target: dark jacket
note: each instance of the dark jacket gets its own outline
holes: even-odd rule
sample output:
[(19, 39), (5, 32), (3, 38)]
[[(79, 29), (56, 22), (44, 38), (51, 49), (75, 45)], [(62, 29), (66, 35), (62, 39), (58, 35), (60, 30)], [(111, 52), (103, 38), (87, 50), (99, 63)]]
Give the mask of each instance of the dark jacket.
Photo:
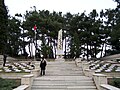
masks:
[(47, 64), (45, 60), (42, 60), (40, 64), (40, 68), (43, 70), (45, 70)]

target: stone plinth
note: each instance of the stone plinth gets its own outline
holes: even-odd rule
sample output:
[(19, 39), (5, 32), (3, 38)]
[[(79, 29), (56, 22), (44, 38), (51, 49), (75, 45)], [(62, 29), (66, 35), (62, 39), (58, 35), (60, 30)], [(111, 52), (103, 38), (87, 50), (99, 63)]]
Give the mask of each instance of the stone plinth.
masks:
[(38, 77), (40, 74), (40, 69), (34, 69), (36, 70), (32, 70), (31, 73), (32, 75), (33, 73), (34, 77)]
[(93, 77), (95, 83), (98, 90), (101, 90), (101, 84), (107, 84), (107, 76), (103, 74), (94, 74)]
[(94, 76), (92, 75), (96, 73), (94, 71), (89, 69), (85, 69), (84, 72), (85, 76), (92, 77)]
[(21, 80), (21, 85), (29, 85), (29, 87), (30, 89), (33, 81), (34, 75), (32, 74), (28, 74), (30, 75), (24, 75)]
[(12, 90), (30, 90), (29, 87), (29, 85), (21, 85), (16, 88)]

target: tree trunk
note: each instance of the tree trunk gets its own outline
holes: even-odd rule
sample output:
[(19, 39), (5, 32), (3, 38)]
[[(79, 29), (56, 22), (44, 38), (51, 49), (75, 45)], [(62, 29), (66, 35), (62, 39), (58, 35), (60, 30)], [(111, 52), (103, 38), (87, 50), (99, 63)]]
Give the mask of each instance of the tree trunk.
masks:
[(89, 57), (89, 55), (88, 44), (87, 42), (87, 61)]
[(29, 47), (29, 51), (30, 57), (31, 59), (31, 41), (28, 46)]
[[(50, 37), (48, 37), (48, 43), (47, 44), (49, 48), (50, 46)], [(48, 53), (47, 57), (50, 58), (50, 53)]]
[(104, 47), (104, 42), (102, 45), (101, 53), (100, 57), (102, 58), (103, 51)]
[(97, 54), (97, 49), (96, 42), (94, 47), (95, 51), (95, 59)]
[(105, 55), (106, 57), (106, 52), (107, 44), (105, 42)]
[(56, 48), (57, 50), (56, 46), (57, 48), (56, 44), (56, 40), (54, 40), (53, 43), (54, 47), (55, 57), (56, 59)]
[(65, 38), (65, 60), (66, 58), (66, 36)]

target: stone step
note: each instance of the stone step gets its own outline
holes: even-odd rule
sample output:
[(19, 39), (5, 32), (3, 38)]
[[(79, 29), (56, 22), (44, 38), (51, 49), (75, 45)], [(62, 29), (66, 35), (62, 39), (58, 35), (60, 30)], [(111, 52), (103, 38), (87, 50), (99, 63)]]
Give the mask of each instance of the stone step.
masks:
[(55, 85), (61, 85), (59, 86), (64, 85), (68, 85), (72, 86), (76, 85), (83, 86), (94, 86), (94, 83), (91, 81), (89, 81), (85, 82), (87, 81), (82, 82), (72, 81), (53, 81), (55, 82), (47, 81), (35, 81), (37, 82), (33, 82), (33, 86), (36, 85), (52, 85), (50, 86)]
[(63, 88), (71, 86), (75, 86), (73, 87), (77, 86), (75, 87), (82, 86), (87, 86), (96, 88), (94, 85), (93, 80), (92, 82), (92, 78), (87, 77), (83, 76), (48, 76), (44, 77), (39, 77), (34, 79), (32, 88), (40, 86), (43, 86), (42, 88), (40, 87), (39, 88), (43, 89), (44, 86), (46, 88), (46, 86), (52, 87), (50, 86), (55, 86), (55, 88), (59, 89), (57, 88), (62, 87), (63, 87)]
[[(59, 73), (51, 74), (52, 73), (48, 74), (50, 73), (46, 74), (47, 75), (52, 76), (56, 75), (63, 76), (67, 75), (66, 76), (70, 75), (68, 76), (72, 76), (75, 75), (73, 76), (77, 76), (79, 75), (70, 74), (72, 75), (67, 74), (57, 74)], [(83, 74), (78, 74), (81, 76), (83, 76)]]
[(37, 81), (48, 80), (52, 80), (50, 81), (55, 80), (69, 80), (82, 81), (92, 81), (92, 78), (84, 76), (41, 76), (43, 77), (38, 77), (34, 79), (35, 81), (39, 80)]
[(75, 62), (71, 61), (73, 62), (48, 62), (46, 70), (46, 75), (41, 77), (38, 77), (33, 80), (32, 88), (30, 89), (35, 90), (97, 90), (96, 87), (93, 82), (92, 78), (84, 76), (84, 74), (81, 67), (77, 67), (75, 64)]
[(74, 90), (72, 89), (77, 90), (75, 89), (82, 90), (86, 90), (91, 89), (92, 90), (96, 90), (96, 87), (94, 86), (68, 86), (62, 85), (64, 86), (60, 85), (62, 86), (57, 85), (47, 86), (49, 85), (45, 86), (38, 86), (34, 85), (36, 86), (32, 86), (32, 90), (39, 89), (39, 90), (43, 89), (41, 90), (46, 89), (56, 89), (54, 90), (58, 89), (59, 90), (59, 89), (68, 90), (66, 89), (71, 90), (69, 89)]
[(68, 73), (84, 73), (81, 71), (72, 71), (71, 69), (71, 72), (67, 70), (46, 70), (46, 72), (58, 72), (65, 73), (63, 72)]
[[(44, 90), (72, 90), (74, 89), (69, 89), (71, 88), (67, 89), (41, 89)], [(83, 88), (79, 89), (81, 88), (76, 89), (75, 87), (74, 90), (96, 90), (98, 89), (90, 89), (86, 88), (88, 89), (84, 88), (86, 89)], [(31, 89), (34, 90), (42, 90), (38, 88), (33, 88), (35, 89)]]
[[(61, 66), (47, 66), (46, 68), (50, 70), (54, 68), (55, 70), (59, 68)], [(70, 66), (62, 67), (62, 65), (60, 69), (69, 69)], [(75, 69), (77, 68), (73, 67), (72, 68), (77, 70), (79, 70), (77, 69), (82, 70), (82, 68)]]
[(88, 82), (93, 80), (88, 79), (84, 80), (86, 79), (82, 80), (83, 79), (79, 80), (75, 80), (77, 79), (73, 80), (74, 79), (67, 80), (59, 80), (55, 79), (57, 80), (52, 79), (50, 80), (34, 80), (34, 82), (40, 81), (38, 82), (49, 81), (66, 81), (70, 82), (70, 81), (83, 82)]
[(58, 71), (54, 72), (55, 71), (51, 72), (47, 72), (46, 70), (46, 75), (49, 76), (54, 75), (52, 76), (56, 75), (61, 76), (59, 75), (64, 75), (69, 76), (67, 75), (74, 76), (79, 76), (77, 75), (83, 76), (83, 73), (79, 72), (74, 72), (76, 73), (72, 72), (66, 72), (68, 71), (64, 72), (66, 71), (62, 71), (62, 73), (59, 73), (59, 71), (57, 72)]
[[(57, 67), (59, 66), (47, 66), (46, 68), (50, 70), (53, 68), (56, 69), (60, 68), (58, 69), (69, 69), (69, 67), (64, 67), (58, 68), (61, 66)], [(71, 69), (82, 70), (82, 68), (81, 67), (76, 69), (75, 67), (71, 67), (73, 68)]]
[[(74, 72), (78, 71), (76, 72), (81, 72), (83, 71), (79, 69), (79, 70), (69, 69), (68, 67), (68, 69), (66, 68), (61, 69), (57, 70), (57, 68), (49, 68), (51, 69), (46, 68), (46, 71), (69, 71), (70, 70), (72, 71), (70, 72)], [(71, 70), (73, 70), (75, 71), (73, 71)], [(52, 69), (53, 69), (54, 70), (52, 70)]]

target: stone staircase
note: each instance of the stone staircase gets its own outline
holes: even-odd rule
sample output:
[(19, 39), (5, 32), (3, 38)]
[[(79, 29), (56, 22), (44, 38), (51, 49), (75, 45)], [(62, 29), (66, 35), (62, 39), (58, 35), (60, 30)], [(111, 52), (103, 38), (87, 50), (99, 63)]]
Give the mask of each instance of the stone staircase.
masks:
[(92, 79), (92, 78), (84, 76), (83, 71), (82, 73), (82, 68), (80, 67), (76, 67), (75, 62), (73, 61), (60, 62), (56, 61), (58, 62), (48, 62), (47, 68), (46, 71), (46, 75), (41, 77), (41, 76), (34, 79), (33, 82), (31, 89), (32, 90), (97, 90)]

